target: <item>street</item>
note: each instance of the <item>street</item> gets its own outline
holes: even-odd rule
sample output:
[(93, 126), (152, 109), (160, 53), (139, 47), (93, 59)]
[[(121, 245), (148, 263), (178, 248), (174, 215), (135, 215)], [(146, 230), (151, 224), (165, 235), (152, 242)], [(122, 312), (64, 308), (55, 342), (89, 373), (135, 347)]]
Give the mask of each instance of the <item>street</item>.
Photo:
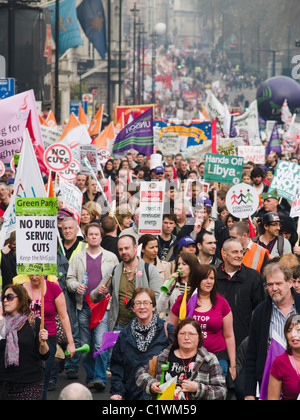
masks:
[[(73, 382), (78, 382), (84, 385), (85, 385), (85, 371), (81, 364), (79, 371), (79, 378), (77, 379), (71, 380), (66, 378), (65, 372), (63, 372), (59, 374), (57, 383), (56, 388), (54, 391), (49, 391), (48, 393), (47, 400), (57, 400), (59, 399), (59, 395), (62, 389)], [(98, 400), (107, 401), (110, 399), (110, 392), (109, 394), (110, 386), (110, 381), (109, 378), (105, 389), (104, 392), (97, 392), (93, 389), (91, 390), (93, 397), (94, 400)]]

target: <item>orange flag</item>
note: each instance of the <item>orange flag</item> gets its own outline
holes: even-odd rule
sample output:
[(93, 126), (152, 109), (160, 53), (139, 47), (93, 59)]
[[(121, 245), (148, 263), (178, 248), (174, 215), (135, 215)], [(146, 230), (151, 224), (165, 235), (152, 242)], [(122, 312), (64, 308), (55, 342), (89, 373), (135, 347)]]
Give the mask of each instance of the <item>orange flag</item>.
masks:
[(81, 125), (74, 114), (72, 112), (69, 119), (69, 120), (64, 129), (59, 141), (63, 140), (64, 137), (73, 129)]
[(84, 110), (81, 104), (79, 104), (79, 111), (78, 118), (79, 122), (83, 125), (88, 125), (88, 120)]
[(99, 136), (94, 139), (92, 143), (96, 145), (98, 150), (103, 147), (108, 148), (109, 148), (110, 144), (115, 138), (115, 131), (113, 122), (111, 122), (99, 135)]
[(44, 118), (39, 114), (38, 116), (39, 118), (40, 125), (48, 126), (48, 125)]
[(97, 112), (90, 125), (88, 130), (90, 137), (94, 136), (98, 136), (100, 134), (102, 122), (103, 112), (104, 105), (102, 105)]
[(48, 127), (57, 127), (57, 124), (55, 116), (52, 110), (50, 110), (48, 115), (46, 121)]
[(205, 107), (204, 106), (202, 110), (202, 114), (209, 122), (210, 119), (206, 111)]

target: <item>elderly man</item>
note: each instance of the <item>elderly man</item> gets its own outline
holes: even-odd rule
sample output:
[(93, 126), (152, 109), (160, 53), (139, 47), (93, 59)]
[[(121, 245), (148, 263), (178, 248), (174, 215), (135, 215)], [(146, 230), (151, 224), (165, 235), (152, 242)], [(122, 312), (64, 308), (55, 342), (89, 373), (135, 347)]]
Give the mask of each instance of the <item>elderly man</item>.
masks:
[[(98, 302), (104, 299), (108, 292), (112, 296), (111, 303), (109, 321), (109, 326), (111, 331), (116, 330), (120, 330), (126, 326), (132, 318), (129, 314), (128, 304), (129, 304), (135, 289), (141, 286), (150, 287), (155, 293), (157, 299), (158, 299), (162, 282), (160, 274), (158, 270), (154, 265), (145, 263), (142, 259), (137, 256), (137, 246), (134, 237), (126, 235), (119, 238), (118, 243), (118, 250), (122, 261), (115, 268), (110, 270), (104, 277), (100, 284), (91, 292), (91, 301)], [(112, 278), (107, 285), (107, 281), (112, 274)]]
[(238, 347), (244, 339), (248, 336), (251, 318), (253, 310), (264, 300), (264, 289), (262, 279), (259, 273), (252, 269), (247, 267), (242, 263), (243, 259), (243, 250), (242, 246), (238, 240), (230, 238), (223, 243), (223, 250), (224, 264), (219, 266), (218, 270), (218, 290), (228, 302), (232, 310), (233, 316), (233, 323), (236, 345)]
[(285, 342), (284, 332), (284, 328), (286, 321), (290, 315), (300, 313), (300, 295), (296, 293), (293, 287), (293, 283), (292, 272), (289, 268), (278, 263), (271, 263), (266, 266), (263, 273), (265, 280), (268, 293), (267, 299), (263, 302), (254, 310), (250, 328), (248, 346), (245, 362), (245, 378), (244, 393), (245, 399), (254, 400), (256, 396), (257, 383), (261, 383), (263, 376), (269, 346), (275, 331)]

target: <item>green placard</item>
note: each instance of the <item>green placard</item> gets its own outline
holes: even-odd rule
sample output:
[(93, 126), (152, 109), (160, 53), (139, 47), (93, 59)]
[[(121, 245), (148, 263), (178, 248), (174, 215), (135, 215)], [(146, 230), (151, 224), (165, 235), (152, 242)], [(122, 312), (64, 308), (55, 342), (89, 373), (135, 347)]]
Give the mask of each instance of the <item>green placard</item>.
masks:
[(57, 275), (57, 198), (16, 198), (16, 219), (17, 259), (17, 273), (28, 275)]
[(244, 162), (244, 158), (236, 156), (230, 156), (210, 154), (206, 154), (205, 159), (205, 170), (204, 177), (205, 181), (211, 183), (215, 182), (220, 183), (233, 184), (235, 185), (241, 182), (242, 175)]
[(279, 161), (277, 165), (275, 173), (270, 186), (268, 192), (276, 191), (277, 195), (284, 198), (288, 200), (294, 200), (299, 190), (300, 180), (300, 165), (289, 161)]

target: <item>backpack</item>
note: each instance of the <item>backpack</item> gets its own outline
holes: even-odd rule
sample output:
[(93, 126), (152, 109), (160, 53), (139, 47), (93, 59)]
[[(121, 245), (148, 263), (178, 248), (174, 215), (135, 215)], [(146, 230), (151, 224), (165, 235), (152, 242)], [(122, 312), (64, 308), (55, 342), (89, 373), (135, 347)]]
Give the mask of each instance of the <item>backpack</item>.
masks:
[[(284, 247), (284, 238), (282, 236), (278, 236), (277, 241), (277, 249), (279, 256), (282, 256)], [(259, 238), (260, 237), (255, 237), (251, 240), (256, 243), (257, 243)]]

